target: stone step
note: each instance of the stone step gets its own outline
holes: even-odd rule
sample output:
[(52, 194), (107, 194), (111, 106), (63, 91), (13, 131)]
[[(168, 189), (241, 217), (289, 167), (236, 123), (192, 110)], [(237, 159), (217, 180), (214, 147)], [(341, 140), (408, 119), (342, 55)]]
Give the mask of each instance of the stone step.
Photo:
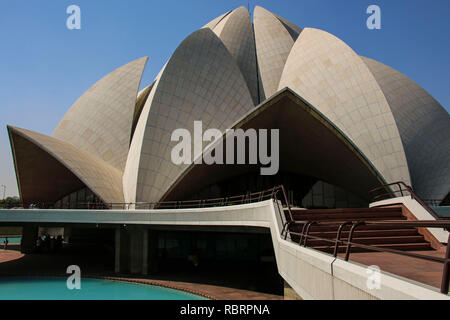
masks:
[[(396, 244), (382, 244), (375, 246), (384, 249), (391, 249), (403, 251), (425, 251), (434, 250), (428, 242), (424, 242), (422, 243), (418, 243)], [(334, 253), (334, 245), (330, 245), (320, 246), (311, 247), (313, 249), (329, 253)], [(360, 248), (352, 246), (351, 252), (376, 252), (364, 248)], [(339, 246), (338, 253), (346, 253), (346, 246)]]
[[(414, 236), (418, 235), (417, 230), (413, 228), (409, 229), (403, 229), (381, 230), (361, 230), (359, 227), (354, 234), (354, 239), (360, 238), (386, 236), (386, 237), (395, 236)], [(325, 232), (319, 231), (310, 231), (309, 234), (320, 237), (325, 238), (335, 239), (337, 234), (337, 230), (329, 231)], [(348, 238), (349, 232), (348, 230), (341, 233), (341, 239)]]
[[(368, 245), (391, 244), (403, 244), (422, 243), (426, 242), (423, 236), (419, 235), (413, 236), (386, 236), (376, 237), (358, 238), (354, 238), (352, 242), (357, 243)], [(313, 239), (309, 238), (307, 244), (311, 247), (327, 245), (330, 243), (323, 240)], [(347, 238), (341, 238), (341, 240), (347, 240)], [(336, 239), (331, 239), (334, 240)]]

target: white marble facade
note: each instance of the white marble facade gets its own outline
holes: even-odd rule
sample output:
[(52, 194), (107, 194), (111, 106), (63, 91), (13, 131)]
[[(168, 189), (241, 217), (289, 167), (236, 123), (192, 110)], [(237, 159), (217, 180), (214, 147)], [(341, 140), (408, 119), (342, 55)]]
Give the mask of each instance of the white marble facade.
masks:
[[(412, 185), (421, 196), (428, 199), (443, 199), (448, 195), (450, 176), (450, 118), (445, 109), (422, 88), (404, 75), (374, 60), (361, 57), (341, 40), (324, 31), (311, 28), (302, 29), (291, 22), (260, 7), (255, 7), (253, 23), (246, 8), (240, 7), (216, 18), (187, 37), (178, 47), (152, 84), (146, 83), (141, 86), (141, 79), (148, 57), (138, 59), (114, 71), (96, 83), (76, 101), (58, 125), (51, 137), (9, 126), (10, 138), (19, 135), (60, 162), (105, 202), (153, 202), (161, 200), (178, 178), (183, 176), (186, 165), (179, 166), (172, 163), (170, 157), (172, 132), (178, 128), (192, 129), (194, 121), (201, 120), (205, 127), (226, 130), (247, 114), (254, 111), (273, 95), (287, 87), (308, 102), (347, 137), (387, 182), (403, 181)], [(15, 148), (24, 147), (12, 143), (14, 162), (33, 166), (31, 161), (16, 156)], [(29, 174), (30, 170), (25, 170), (17, 176)]]

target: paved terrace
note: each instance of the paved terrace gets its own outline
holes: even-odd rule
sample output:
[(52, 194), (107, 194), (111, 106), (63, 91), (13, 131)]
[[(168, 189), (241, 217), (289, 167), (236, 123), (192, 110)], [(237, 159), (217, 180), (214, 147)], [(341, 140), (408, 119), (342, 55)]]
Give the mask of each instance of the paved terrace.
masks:
[[(446, 299), (450, 300), (450, 296), (441, 294), (438, 288), (406, 278), (408, 276), (414, 279), (416, 274), (421, 274), (428, 266), (418, 267), (416, 272), (408, 266), (412, 263), (400, 258), (387, 259), (381, 255), (363, 254), (354, 255), (354, 261), (350, 261), (308, 248), (302, 247), (292, 241), (283, 239), (280, 235), (282, 221), (276, 203), (271, 199), (263, 202), (233, 206), (196, 209), (134, 210), (129, 211), (119, 210), (0, 210), (0, 225), (26, 225), (30, 223), (49, 224), (64, 226), (74, 224), (102, 224), (138, 226), (155, 225), (244, 227), (261, 227), (270, 229), (279, 273), (290, 287), (303, 299)], [(367, 285), (367, 265), (378, 264), (381, 268), (381, 287), (377, 289), (369, 289)], [(146, 274), (145, 257), (139, 257), (144, 251), (131, 253), (135, 270)], [(121, 245), (116, 245), (116, 269), (120, 270)], [(120, 228), (116, 228), (116, 244), (121, 240)], [(419, 266), (421, 260), (416, 260), (414, 265)], [(139, 241), (143, 238), (138, 238), (130, 241)], [(409, 272), (402, 272), (406, 268)]]

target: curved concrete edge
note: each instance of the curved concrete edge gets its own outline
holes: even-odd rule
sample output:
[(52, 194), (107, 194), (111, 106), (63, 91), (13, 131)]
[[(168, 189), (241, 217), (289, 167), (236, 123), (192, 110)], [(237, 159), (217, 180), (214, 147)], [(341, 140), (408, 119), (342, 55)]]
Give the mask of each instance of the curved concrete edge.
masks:
[(242, 6), (233, 11), (222, 20), (213, 31), (222, 41), (236, 62), (246, 82), (255, 106), (260, 102), (258, 88), (258, 84), (256, 54), (256, 50), (253, 26), (250, 15), (246, 8)]
[[(57, 161), (75, 176), (87, 187), (101, 199), (106, 203), (121, 203), (123, 200), (123, 193), (121, 183), (121, 172), (116, 168), (94, 155), (63, 141), (53, 137), (44, 135), (33, 131), (16, 127), (8, 126), (8, 130), (11, 140), (15, 134), (21, 137), (46, 154)], [(17, 162), (27, 159), (17, 159), (16, 152), (16, 147), (12, 139), (12, 144), (14, 161), (16, 165), (16, 171), (18, 172)], [(46, 178), (51, 181), (55, 178), (51, 176)], [(21, 183), (18, 179), (19, 188), (21, 188)]]
[(171, 137), (174, 131), (181, 128), (193, 132), (194, 126), (194, 120), (202, 120), (204, 127), (215, 128), (223, 131), (227, 129), (231, 123), (254, 107), (253, 101), (247, 85), (239, 67), (226, 47), (211, 29), (205, 28), (197, 31), (188, 36), (178, 47), (161, 73), (151, 92), (143, 109), (130, 147), (123, 177), (124, 194), (126, 202), (155, 202), (159, 200), (173, 183), (176, 177), (184, 168), (185, 164), (177, 165), (171, 161), (171, 150), (175, 144)]
[(400, 277), (381, 271), (381, 289), (371, 290), (366, 285), (368, 278), (367, 267), (353, 262), (347, 262), (308, 248), (301, 247), (291, 241), (282, 239), (280, 235), (280, 229), (283, 224), (276, 203), (271, 200), (263, 202), (236, 206), (195, 209), (161, 210), (84, 210), (0, 210), (0, 223), (24, 223), (31, 222), (72, 223), (134, 225), (175, 225), (196, 226), (200, 225), (219, 226), (248, 226), (269, 228), (271, 233), (277, 263), (278, 271), (285, 280), (303, 299), (338, 300), (408, 299), (443, 300), (450, 300), (450, 296), (440, 294), (437, 289)]
[(0, 223), (32, 223), (36, 222), (43, 223), (66, 223), (70, 224), (74, 223), (87, 224), (115, 224), (119, 225), (123, 224), (130, 225), (134, 224), (145, 225), (179, 225), (196, 226), (200, 225), (219, 226), (246, 226), (270, 228), (270, 213), (267, 209), (271, 201), (267, 201), (258, 203), (234, 206), (196, 209), (176, 209), (154, 210), (47, 210), (43, 209), (29, 210), (25, 209), (11, 210), (0, 210)]
[(318, 109), (347, 135), (365, 154), (389, 182), (402, 181), (409, 184), (411, 180), (406, 155), (398, 129), (387, 100), (373, 75), (360, 57), (344, 41), (325, 31), (313, 28), (305, 28), (293, 45), (285, 64), (278, 86), (278, 91), (287, 86), (294, 91)]
[[(400, 197), (379, 201), (370, 204), (369, 206), (372, 207), (382, 206), (401, 203), (419, 220), (436, 220), (434, 216), (433, 216), (418, 202), (414, 199), (409, 196)], [(449, 236), (449, 232), (443, 229), (433, 228), (426, 228), (439, 242), (443, 243), (447, 243)]]
[[(367, 266), (362, 265), (352, 262), (347, 262), (338, 258), (333, 264), (333, 271), (335, 294), (335, 300), (348, 299), (359, 299), (360, 295), (371, 294), (374, 299), (391, 300), (450, 300), (450, 296), (443, 295), (435, 288), (382, 271), (380, 274), (380, 279), (381, 289), (369, 289), (367, 285), (368, 279)], [(352, 292), (348, 286), (352, 286), (360, 291)]]
[(133, 117), (132, 129), (130, 139), (130, 147), (132, 141), (137, 124), (146, 102), (156, 82), (156, 80), (154, 80), (152, 84), (147, 86), (138, 93)]
[(128, 153), (138, 91), (144, 70), (149, 57), (142, 57), (126, 64), (108, 74), (91, 86), (68, 110), (53, 132), (52, 137), (59, 139), (96, 156), (123, 172)]
[(269, 11), (259, 6), (255, 6), (253, 17), (256, 50), (261, 86), (261, 101), (265, 100), (265, 97), (270, 97), (276, 93), (281, 80), (284, 68), (292, 48), (294, 41), (291, 35), (288, 31), (283, 23), (273, 14)]
[(142, 151), (143, 141), (145, 136), (147, 124), (149, 117), (151, 102), (155, 95), (155, 89), (158, 85), (167, 65), (166, 63), (155, 78), (152, 87), (137, 121), (135, 129), (133, 132), (133, 138), (131, 142), (122, 178), (123, 191), (125, 202), (135, 202), (137, 189), (137, 181), (139, 173), (139, 167)]
[(207, 28), (214, 29), (217, 25), (219, 23), (228, 15), (233, 11), (231, 10), (219, 16), (212, 20), (208, 23), (203, 26), (202, 28)]
[(425, 199), (436, 199), (443, 200), (447, 195), (449, 191), (450, 170), (447, 169), (450, 161), (450, 116), (440, 103), (429, 94), (425, 89), (402, 73), (378, 61), (364, 57), (360, 57), (372, 73), (388, 102), (398, 128), (406, 154), (412, 182), (415, 192)]
[(297, 25), (286, 19), (285, 18), (275, 14), (273, 14), (274, 16), (280, 20), (290, 34), (294, 41), (296, 41), (296, 40), (302, 31), (302, 28), (298, 27)]

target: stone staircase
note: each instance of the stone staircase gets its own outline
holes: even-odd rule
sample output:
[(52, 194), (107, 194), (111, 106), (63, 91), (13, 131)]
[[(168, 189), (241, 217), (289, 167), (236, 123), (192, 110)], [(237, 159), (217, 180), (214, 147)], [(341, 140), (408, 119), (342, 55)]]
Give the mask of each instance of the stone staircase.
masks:
[[(403, 214), (403, 210), (402, 206), (396, 206), (392, 207), (387, 207), (352, 209), (323, 209), (307, 210), (291, 209), (295, 221), (301, 222), (314, 221), (320, 223), (317, 225), (312, 225), (309, 230), (309, 235), (333, 240), (333, 243), (322, 240), (308, 238), (307, 246), (314, 249), (329, 253), (333, 253), (334, 249), (334, 244), (339, 226), (340, 222), (357, 221), (367, 221), (408, 220)], [(418, 251), (433, 250), (432, 246), (416, 228), (366, 225), (363, 225), (358, 227), (353, 236), (353, 242), (368, 245), (391, 249), (406, 251)], [(301, 233), (304, 223), (290, 226), (290, 231)], [(341, 235), (341, 240), (347, 240), (351, 226), (346, 226)], [(352, 246), (352, 252), (369, 252), (369, 250)], [(346, 246), (340, 244), (338, 253), (345, 253)], [(337, 221), (337, 225), (320, 225), (322, 222), (328, 223)], [(299, 242), (299, 236), (292, 235), (292, 241)]]

